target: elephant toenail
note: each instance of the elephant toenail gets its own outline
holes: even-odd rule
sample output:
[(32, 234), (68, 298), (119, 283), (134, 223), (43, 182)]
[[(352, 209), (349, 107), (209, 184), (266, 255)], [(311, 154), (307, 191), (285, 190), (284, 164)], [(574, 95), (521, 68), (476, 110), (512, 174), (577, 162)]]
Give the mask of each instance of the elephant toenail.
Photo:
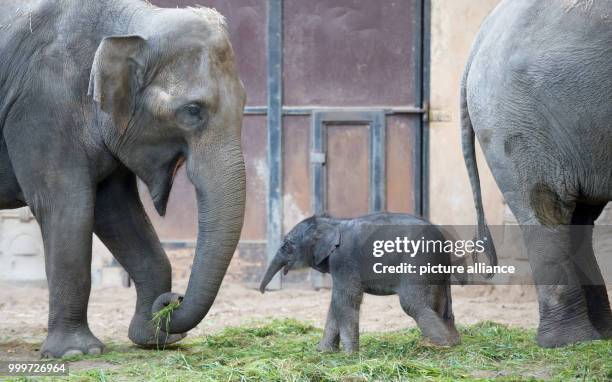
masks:
[(88, 354), (93, 355), (101, 355), (102, 353), (102, 349), (98, 348), (99, 347), (89, 348)]

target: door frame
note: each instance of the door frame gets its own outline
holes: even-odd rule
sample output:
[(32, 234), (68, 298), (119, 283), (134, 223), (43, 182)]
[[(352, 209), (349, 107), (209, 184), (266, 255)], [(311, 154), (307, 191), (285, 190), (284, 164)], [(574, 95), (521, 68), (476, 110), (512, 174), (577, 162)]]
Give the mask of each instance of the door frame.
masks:
[(368, 209), (370, 213), (384, 211), (386, 207), (386, 174), (385, 170), (386, 164), (386, 116), (383, 110), (343, 111), (332, 111), (314, 110), (311, 117), (310, 146), (311, 192), (311, 207), (314, 214), (324, 214), (327, 210), (327, 178), (326, 173), (327, 147), (326, 130), (331, 125), (365, 125), (368, 129), (368, 156), (369, 178)]

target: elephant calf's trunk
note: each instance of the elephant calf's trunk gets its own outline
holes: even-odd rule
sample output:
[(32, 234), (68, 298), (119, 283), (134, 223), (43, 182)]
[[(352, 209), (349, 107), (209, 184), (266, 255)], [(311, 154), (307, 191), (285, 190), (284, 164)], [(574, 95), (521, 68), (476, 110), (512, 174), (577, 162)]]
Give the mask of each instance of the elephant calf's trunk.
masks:
[(264, 293), (266, 287), (275, 275), (277, 273), (281, 270), (285, 264), (285, 261), (278, 256), (276, 256), (271, 263), (268, 268), (261, 282), (259, 289), (261, 293)]

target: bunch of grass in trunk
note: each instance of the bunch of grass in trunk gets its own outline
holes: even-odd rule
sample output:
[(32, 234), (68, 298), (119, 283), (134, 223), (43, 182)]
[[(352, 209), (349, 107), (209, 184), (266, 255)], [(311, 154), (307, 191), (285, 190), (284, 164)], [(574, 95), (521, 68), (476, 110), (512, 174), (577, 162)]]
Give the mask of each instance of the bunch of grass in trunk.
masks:
[[(159, 337), (160, 330), (164, 330), (167, 334), (170, 326), (172, 312), (180, 306), (180, 302), (172, 302), (153, 314), (152, 321), (155, 327), (155, 333), (156, 345), (158, 349), (160, 344)], [(165, 340), (162, 347), (162, 349), (165, 348)], [(165, 327), (162, 329), (162, 325)]]

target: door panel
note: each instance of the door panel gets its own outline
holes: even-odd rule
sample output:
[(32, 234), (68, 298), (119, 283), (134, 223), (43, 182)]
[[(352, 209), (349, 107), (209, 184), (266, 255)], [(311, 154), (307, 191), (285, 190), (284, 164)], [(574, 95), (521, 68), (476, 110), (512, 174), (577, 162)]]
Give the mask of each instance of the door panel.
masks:
[(368, 150), (370, 134), (368, 125), (334, 125), (326, 126), (326, 130), (327, 204), (327, 210), (332, 216), (342, 218), (350, 218), (368, 213), (369, 205), (369, 150)]
[(266, 145), (266, 119), (262, 116), (251, 116), (243, 122), (242, 141), (242, 145), (246, 169), (246, 178), (247, 182), (245, 215), (242, 233), (241, 240), (264, 240), (266, 236), (266, 206), (268, 167)]
[(420, 116), (387, 116), (386, 144), (386, 182), (387, 210), (393, 212), (415, 213), (415, 163), (417, 163), (415, 142), (417, 142), (417, 133), (420, 127)]
[(361, 105), (407, 105), (417, 102), (415, 91), (416, 56), (421, 52), (414, 49), (413, 39), (420, 33), (419, 1), (415, 0), (308, 0), (284, 0), (284, 103), (288, 105), (317, 105), (338, 106)]

